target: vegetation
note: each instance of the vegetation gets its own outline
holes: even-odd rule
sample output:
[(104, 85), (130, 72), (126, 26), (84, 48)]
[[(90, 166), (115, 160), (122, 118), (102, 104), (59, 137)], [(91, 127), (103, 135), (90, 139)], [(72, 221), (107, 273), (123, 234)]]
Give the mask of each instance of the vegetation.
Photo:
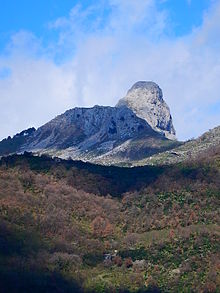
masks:
[(7, 292), (211, 292), (220, 292), (219, 268), (220, 235), (219, 222), (220, 171), (220, 147), (216, 146), (202, 155), (190, 161), (171, 166), (154, 167), (150, 166), (131, 168), (107, 167), (85, 163), (52, 159), (46, 156), (36, 157), (28, 153), (1, 158), (0, 164), (0, 292)]

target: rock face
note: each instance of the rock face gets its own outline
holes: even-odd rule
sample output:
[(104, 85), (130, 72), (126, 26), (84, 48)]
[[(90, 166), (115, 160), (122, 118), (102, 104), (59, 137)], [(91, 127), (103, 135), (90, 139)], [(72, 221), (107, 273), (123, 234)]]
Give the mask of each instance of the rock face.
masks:
[(174, 140), (176, 139), (175, 134), (175, 130), (173, 126), (172, 119), (169, 108), (163, 98), (162, 90), (160, 88), (156, 83), (152, 82), (142, 81), (138, 81), (140, 82), (135, 83), (124, 98), (120, 99), (116, 107), (120, 107), (125, 106), (129, 108), (139, 117), (145, 120), (154, 130), (164, 134), (168, 138)]
[(35, 150), (52, 149), (62, 150), (73, 146), (79, 150), (87, 152), (93, 148), (101, 148), (103, 142), (104, 143), (103, 148), (109, 148), (111, 144), (148, 133), (153, 136), (155, 133), (146, 121), (136, 116), (129, 108), (125, 107), (116, 108), (112, 107), (96, 106), (92, 108), (75, 108), (67, 111), (63, 114), (58, 116), (57, 117), (41, 127), (36, 131), (26, 145), (23, 146), (23, 149), (31, 151)]

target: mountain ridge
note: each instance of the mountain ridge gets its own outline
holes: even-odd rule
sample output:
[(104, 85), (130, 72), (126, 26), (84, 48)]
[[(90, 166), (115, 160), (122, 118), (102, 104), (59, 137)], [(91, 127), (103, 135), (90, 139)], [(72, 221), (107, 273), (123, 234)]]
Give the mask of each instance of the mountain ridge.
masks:
[(134, 162), (134, 165), (138, 165), (138, 166), (147, 164), (148, 165), (162, 165), (166, 164), (168, 165), (182, 162), (188, 160), (195, 160), (198, 156), (204, 152), (209, 151), (220, 145), (220, 125), (207, 131), (197, 138), (189, 140), (176, 147), (171, 150), (166, 150), (165, 152), (156, 154), (138, 162)]
[(220, 127), (217, 127), (204, 134), (200, 138), (184, 142), (180, 142), (176, 140), (172, 119), (169, 108), (163, 98), (163, 94), (161, 89), (155, 82), (138, 81), (128, 91), (126, 96), (118, 101), (115, 107), (97, 105), (88, 108), (78, 107), (66, 111), (40, 127), (38, 129), (32, 128), (22, 131), (20, 134), (16, 134), (13, 138), (9, 137), (0, 142), (0, 156), (16, 153), (32, 152), (37, 155), (46, 154), (64, 159), (80, 160), (97, 164), (109, 165), (130, 166), (150, 164), (151, 165), (171, 164), (194, 158), (203, 150), (215, 146), (220, 143)]

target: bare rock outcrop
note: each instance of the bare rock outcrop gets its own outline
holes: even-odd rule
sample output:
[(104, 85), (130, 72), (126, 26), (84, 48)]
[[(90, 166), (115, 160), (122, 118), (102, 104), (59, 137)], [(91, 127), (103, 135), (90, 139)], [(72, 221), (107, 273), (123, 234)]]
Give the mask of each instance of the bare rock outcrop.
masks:
[(116, 107), (120, 107), (125, 106), (132, 110), (137, 116), (145, 120), (154, 130), (164, 134), (168, 139), (176, 140), (175, 131), (172, 120), (169, 107), (164, 100), (162, 91), (156, 83), (147, 81), (140, 81), (135, 83), (124, 98), (120, 99), (116, 106)]

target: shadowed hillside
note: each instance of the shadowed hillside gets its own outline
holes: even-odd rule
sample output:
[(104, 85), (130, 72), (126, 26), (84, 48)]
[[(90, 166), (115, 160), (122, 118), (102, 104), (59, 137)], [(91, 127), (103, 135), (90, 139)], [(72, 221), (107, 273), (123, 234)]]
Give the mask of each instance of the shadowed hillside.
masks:
[(47, 157), (34, 157), (29, 153), (2, 158), (0, 165), (0, 279), (2, 292), (76, 292), (81, 290), (91, 292), (106, 292), (110, 291), (131, 292), (216, 292), (219, 287), (218, 273), (219, 267), (219, 215), (218, 211), (220, 190), (220, 148), (217, 147), (190, 162), (171, 166), (126, 168), (98, 166), (86, 163), (60, 160)]

